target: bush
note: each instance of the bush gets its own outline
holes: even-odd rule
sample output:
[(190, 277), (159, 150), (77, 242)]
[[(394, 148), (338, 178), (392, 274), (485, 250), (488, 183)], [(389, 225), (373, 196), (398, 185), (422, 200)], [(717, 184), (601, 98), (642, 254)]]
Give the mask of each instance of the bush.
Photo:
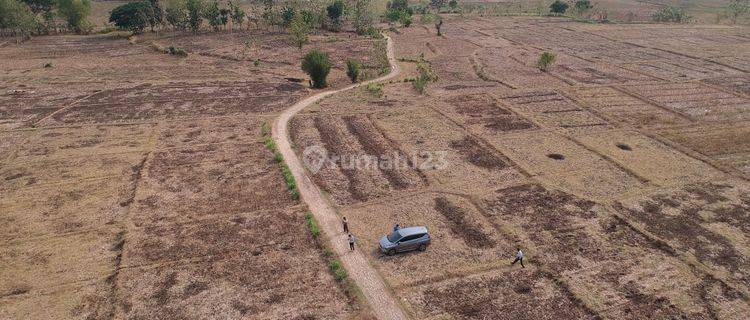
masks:
[(455, 11), (457, 9), (458, 5), (458, 4), (457, 0), (450, 0), (448, 4), (451, 10), (451, 11)]
[(568, 8), (569, 6), (568, 4), (559, 0), (555, 0), (550, 6), (550, 11), (555, 14), (564, 14)]
[(246, 14), (242, 8), (234, 2), (233, 1), (229, 1), (229, 6), (231, 13), (230, 13), (232, 21), (232, 27), (235, 28), (235, 26), (241, 26), (245, 18)]
[(260, 66), (261, 62), (260, 59), (255, 59), (253, 63), (254, 66), (256, 67)]
[(357, 61), (353, 60), (349, 59), (351, 60), (347, 60), (347, 75), (353, 83), (355, 83), (359, 81), (361, 69), (361, 64)]
[(290, 35), (293, 42), (297, 47), (301, 49), (303, 45), (309, 42), (308, 36), (310, 29), (307, 23), (305, 22), (303, 17), (300, 13), (296, 13), (290, 25)]
[(432, 70), (429, 64), (423, 60), (417, 63), (417, 69), (420, 74), (412, 83), (414, 87), (420, 94), (424, 93), (427, 83), (437, 80), (437, 77)]
[(688, 22), (690, 18), (683, 9), (671, 6), (667, 6), (662, 8), (656, 12), (652, 14), (652, 19), (657, 22), (665, 22), (684, 23)]
[(71, 30), (78, 33), (85, 33), (90, 31), (93, 25), (87, 20), (91, 12), (91, 0), (57, 0), (58, 7), (58, 12), (66, 21)]
[(539, 59), (537, 63), (537, 67), (542, 71), (546, 72), (551, 65), (554, 64), (556, 57), (553, 53), (548, 52), (544, 52), (540, 55)]
[(575, 1), (574, 6), (575, 12), (579, 15), (581, 15), (590, 9), (594, 7), (593, 6), (589, 0), (579, 0)]
[(187, 56), (187, 52), (183, 49), (178, 47), (172, 46), (170, 46), (167, 48), (167, 52), (172, 55), (185, 56)]
[(311, 50), (303, 59), (301, 67), (311, 78), (314, 88), (323, 88), (327, 86), (326, 79), (330, 71), (331, 65), (328, 54), (315, 50)]
[(153, 17), (154, 11), (150, 3), (143, 1), (133, 2), (124, 4), (114, 8), (110, 13), (109, 22), (113, 23), (118, 28), (132, 31), (134, 33), (141, 33), (150, 23), (150, 21)]
[(220, 26), (223, 24), (222, 18), (222, 14), (218, 1), (215, 0), (206, 5), (203, 11), (203, 16), (207, 19), (209, 24), (214, 30), (214, 31), (218, 31)]

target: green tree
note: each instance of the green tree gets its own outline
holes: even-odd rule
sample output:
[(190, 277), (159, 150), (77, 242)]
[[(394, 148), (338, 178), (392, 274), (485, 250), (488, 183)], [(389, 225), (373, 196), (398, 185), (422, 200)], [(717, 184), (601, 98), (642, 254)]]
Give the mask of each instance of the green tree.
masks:
[(354, 5), (354, 26), (357, 34), (361, 35), (368, 34), (372, 30), (373, 26), (373, 15), (370, 7), (371, 5), (370, 0), (355, 0)]
[(35, 15), (29, 6), (16, 0), (0, 0), (0, 29), (7, 29), (17, 37), (22, 38), (29, 38), (33, 32), (37, 29), (38, 24)]
[(342, 22), (341, 18), (343, 14), (345, 9), (345, 5), (343, 0), (336, 0), (326, 8), (327, 15), (331, 22), (331, 28), (333, 31), (337, 31), (341, 29)]
[(539, 70), (544, 72), (548, 71), (549, 67), (553, 65), (555, 61), (556, 57), (555, 54), (548, 52), (543, 52), (540, 56), (537, 63), (537, 68), (538, 66)]
[(323, 88), (327, 86), (326, 81), (327, 75), (329, 74), (331, 67), (328, 54), (317, 50), (313, 50), (304, 56), (301, 67), (303, 71), (307, 73), (311, 78), (313, 88)]
[(665, 22), (684, 23), (689, 21), (691, 17), (686, 13), (683, 9), (671, 6), (666, 6), (652, 14), (652, 19), (657, 22)]
[(119, 28), (130, 30), (134, 33), (141, 33), (149, 24), (154, 13), (152, 6), (149, 2), (141, 1), (136, 2), (132, 2), (121, 5), (112, 9), (110, 13), (109, 22), (112, 23)]
[(148, 21), (152, 31), (159, 25), (163, 23), (164, 17), (164, 12), (161, 6), (157, 0), (148, 0), (151, 7), (151, 14), (149, 17)]
[(458, 1), (456, 0), (450, 0), (448, 4), (451, 10), (452, 11), (456, 11), (456, 10), (458, 6)]
[(727, 14), (733, 23), (737, 23), (738, 18), (742, 16), (750, 14), (750, 0), (731, 0), (727, 8)]
[(593, 6), (589, 0), (576, 0), (574, 4), (574, 9), (577, 15), (582, 15), (587, 11), (594, 7)]
[(222, 24), (221, 17), (221, 12), (219, 6), (218, 1), (214, 0), (204, 7), (203, 15), (206, 19), (211, 27), (216, 31), (217, 31)]
[(51, 10), (55, 3), (55, 0), (23, 0), (23, 4), (24, 3), (29, 6), (30, 10), (35, 14), (52, 11)]
[(304, 44), (308, 43), (308, 36), (310, 29), (308, 25), (304, 20), (300, 12), (294, 15), (290, 24), (290, 33), (292, 41), (297, 47), (301, 49)]
[(441, 17), (438, 17), (438, 19), (436, 23), (435, 24), (438, 36), (442, 36), (441, 28), (443, 24), (443, 21)]
[(65, 19), (70, 29), (75, 32), (80, 33), (89, 32), (93, 25), (87, 20), (91, 12), (91, 0), (57, 0), (58, 10), (58, 14)]
[(203, 12), (205, 5), (203, 0), (186, 0), (186, 8), (188, 15), (188, 24), (192, 32), (197, 33), (200, 29), (203, 19)]
[(229, 6), (231, 13), (231, 17), (233, 25), (233, 29), (236, 26), (241, 26), (244, 21), (246, 14), (242, 8), (235, 2), (233, 1), (229, 1)]
[(349, 59), (348, 61), (347, 59), (347, 75), (354, 84), (360, 80), (361, 69), (361, 65), (358, 61)]
[(186, 0), (168, 0), (165, 12), (166, 21), (174, 28), (180, 30), (186, 30), (189, 25), (189, 20)]
[(568, 4), (559, 0), (555, 0), (550, 6), (550, 11), (555, 14), (564, 14), (568, 8), (569, 6)]

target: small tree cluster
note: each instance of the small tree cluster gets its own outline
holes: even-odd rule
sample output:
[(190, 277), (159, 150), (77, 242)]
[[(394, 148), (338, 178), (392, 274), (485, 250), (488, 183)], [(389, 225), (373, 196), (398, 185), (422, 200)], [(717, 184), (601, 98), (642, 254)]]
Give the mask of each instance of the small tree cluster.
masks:
[(577, 15), (581, 16), (588, 11), (594, 7), (590, 1), (591, 0), (578, 0), (574, 2), (573, 8), (574, 10)]
[(0, 0), (0, 30), (7, 30), (12, 34), (20, 38), (26, 38), (30, 37), (32, 33), (36, 31), (38, 25), (35, 14), (29, 6), (16, 0)]
[(409, 27), (412, 22), (412, 17), (413, 11), (408, 5), (408, 0), (394, 0), (387, 3), (386, 8), (386, 12), (385, 16), (388, 21), (393, 22), (399, 21), (404, 27)]
[(750, 0), (731, 0), (726, 10), (727, 11), (727, 15), (733, 23), (737, 23), (738, 19), (743, 16), (750, 15)]
[(681, 8), (670, 6), (665, 6), (652, 14), (652, 19), (657, 22), (666, 22), (681, 23), (685, 23), (689, 21), (691, 17)]

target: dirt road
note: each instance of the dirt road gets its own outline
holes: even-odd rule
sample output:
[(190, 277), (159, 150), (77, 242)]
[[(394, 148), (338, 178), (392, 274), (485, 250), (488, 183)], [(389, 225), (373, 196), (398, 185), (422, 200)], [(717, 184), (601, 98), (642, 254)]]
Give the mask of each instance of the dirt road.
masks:
[(300, 111), (323, 98), (375, 82), (388, 80), (398, 75), (400, 71), (394, 55), (392, 40), (387, 36), (387, 51), (388, 58), (391, 65), (391, 72), (385, 76), (365, 82), (354, 84), (341, 89), (322, 92), (301, 101), (287, 109), (277, 118), (272, 128), (272, 136), (297, 182), (301, 196), (333, 245), (334, 249), (341, 259), (350, 276), (357, 284), (370, 304), (377, 319), (407, 319), (397, 302), (387, 289), (384, 283), (359, 250), (349, 251), (346, 236), (341, 230), (339, 218), (332, 207), (322, 195), (321, 191), (309, 178), (300, 160), (292, 148), (288, 131), (289, 120)]

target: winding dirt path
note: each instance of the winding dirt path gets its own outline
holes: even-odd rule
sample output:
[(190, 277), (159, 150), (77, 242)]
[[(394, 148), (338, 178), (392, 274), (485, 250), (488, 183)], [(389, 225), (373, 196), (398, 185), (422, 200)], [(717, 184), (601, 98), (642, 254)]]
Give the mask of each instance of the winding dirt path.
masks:
[(330, 239), (334, 250), (341, 258), (342, 262), (350, 277), (362, 291), (377, 318), (385, 320), (407, 319), (400, 306), (386, 288), (385, 284), (360, 250), (349, 251), (346, 235), (342, 231), (339, 218), (332, 206), (326, 200), (319, 189), (308, 176), (300, 160), (292, 148), (289, 137), (288, 124), (291, 118), (306, 107), (326, 97), (375, 82), (384, 81), (397, 76), (400, 72), (393, 49), (393, 41), (387, 36), (387, 54), (391, 67), (391, 72), (383, 77), (364, 82), (351, 85), (341, 89), (326, 91), (311, 96), (295, 104), (281, 113), (272, 126), (272, 136), (276, 143), (279, 151), (283, 156), (289, 168), (297, 182), (301, 197), (308, 206), (310, 211), (317, 220), (325, 233)]

